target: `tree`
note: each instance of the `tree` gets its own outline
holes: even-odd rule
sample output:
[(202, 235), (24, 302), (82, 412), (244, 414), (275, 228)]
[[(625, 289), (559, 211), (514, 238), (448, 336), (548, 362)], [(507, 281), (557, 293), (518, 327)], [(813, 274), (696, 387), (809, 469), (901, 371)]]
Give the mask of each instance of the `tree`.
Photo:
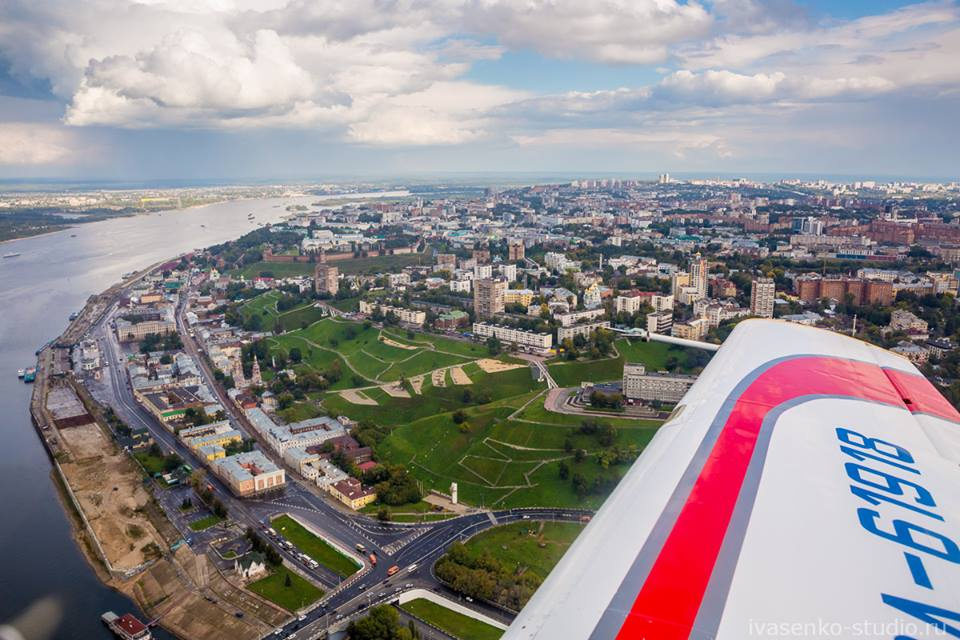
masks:
[(288, 588), (292, 587), (292, 581), (291, 576), (289, 572), (288, 571), (285, 575), (284, 582), (284, 586)]
[(568, 465), (566, 461), (560, 461), (558, 468), (558, 474), (561, 480), (566, 480), (569, 476), (570, 470)]
[(292, 347), (289, 352), (288, 356), (291, 362), (296, 363), (300, 363), (302, 360), (302, 353), (299, 347)]

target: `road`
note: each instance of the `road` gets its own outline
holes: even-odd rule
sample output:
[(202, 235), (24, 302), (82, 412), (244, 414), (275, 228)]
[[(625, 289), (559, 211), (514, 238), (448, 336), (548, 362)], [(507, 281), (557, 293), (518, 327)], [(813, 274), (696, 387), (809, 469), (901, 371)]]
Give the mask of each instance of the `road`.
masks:
[[(286, 563), (322, 586), (326, 592), (323, 599), (276, 631), (276, 638), (296, 633), (297, 639), (321, 637), (331, 625), (341, 626), (373, 605), (394, 600), (397, 593), (410, 588), (432, 589), (456, 601), (460, 596), (439, 583), (432, 572), (432, 565), (454, 541), (463, 540), (493, 526), (527, 519), (542, 520), (579, 521), (585, 512), (577, 510), (540, 508), (503, 510), (490, 513), (482, 511), (437, 522), (421, 524), (383, 523), (332, 504), (313, 487), (307, 486), (293, 472), (287, 472), (287, 486), (277, 494), (253, 499), (238, 499), (212, 472), (206, 475), (215, 495), (226, 505), (231, 519), (241, 526), (263, 530), (271, 517), (285, 512), (294, 515), (334, 544), (352, 551), (359, 543), (380, 559), (374, 566), (365, 560), (363, 569), (346, 580), (323, 566), (313, 569), (268, 536), (262, 536), (280, 552)], [(205, 465), (158, 420), (136, 401), (123, 365), (123, 350), (110, 326), (117, 311), (113, 306), (88, 334), (100, 342), (104, 365), (100, 381), (86, 380), (95, 398), (114, 407), (117, 414), (131, 426), (146, 428), (165, 451), (174, 452), (197, 469)], [(182, 302), (176, 315), (185, 351), (197, 361), (207, 386), (214, 391), (236, 427), (254, 437), (258, 436), (243, 414), (217, 385), (206, 361), (184, 322)], [(493, 618), (509, 623), (511, 617), (499, 608), (472, 601), (469, 606)], [(188, 543), (202, 553), (208, 541), (205, 536), (181, 530)], [(279, 464), (284, 464), (261, 442), (262, 450)], [(401, 569), (394, 577), (387, 577), (387, 569), (394, 565)]]

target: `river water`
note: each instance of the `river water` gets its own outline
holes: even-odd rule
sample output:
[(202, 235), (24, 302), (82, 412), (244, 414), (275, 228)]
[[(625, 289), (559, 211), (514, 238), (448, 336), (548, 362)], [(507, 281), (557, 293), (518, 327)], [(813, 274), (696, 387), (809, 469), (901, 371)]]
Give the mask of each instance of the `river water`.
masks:
[[(233, 239), (265, 222), (275, 222), (287, 213), (285, 207), (292, 204), (309, 204), (325, 198), (311, 196), (229, 202), (88, 224), (52, 234), (0, 244), (0, 253), (21, 252), (19, 257), (0, 260), (0, 401), (2, 408), (0, 458), (0, 625), (46, 595), (57, 599), (64, 615), (53, 638), (112, 638), (100, 621), (100, 614), (108, 609), (120, 613), (135, 610), (131, 601), (101, 584), (73, 541), (70, 524), (51, 481), (51, 465), (29, 418), (30, 386), (17, 379), (16, 369), (34, 365), (36, 349), (65, 330), (70, 312), (81, 309), (88, 297), (119, 281), (122, 273), (134, 271), (189, 250)], [(257, 217), (252, 222), (246, 218), (251, 212)]]

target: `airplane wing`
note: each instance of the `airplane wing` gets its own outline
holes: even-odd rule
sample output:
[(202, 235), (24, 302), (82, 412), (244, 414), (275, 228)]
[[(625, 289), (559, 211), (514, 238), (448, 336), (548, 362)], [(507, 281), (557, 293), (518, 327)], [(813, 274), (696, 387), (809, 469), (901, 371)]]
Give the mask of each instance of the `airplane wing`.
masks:
[(831, 332), (773, 320), (749, 320), (738, 325), (659, 432), (504, 635), (504, 640), (634, 640), (790, 638), (960, 638), (960, 415), (908, 360), (866, 343)]

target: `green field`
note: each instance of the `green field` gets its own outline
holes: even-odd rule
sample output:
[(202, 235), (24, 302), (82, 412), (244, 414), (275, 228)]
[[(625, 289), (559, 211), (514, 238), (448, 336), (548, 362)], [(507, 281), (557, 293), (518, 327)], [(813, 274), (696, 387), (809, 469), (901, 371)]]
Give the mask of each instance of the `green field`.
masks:
[(205, 530), (217, 524), (224, 519), (214, 514), (212, 514), (189, 523), (189, 528), (194, 531), (197, 532)]
[[(292, 612), (302, 608), (318, 600), (324, 595), (323, 591), (283, 565), (274, 569), (270, 575), (247, 585), (247, 589)], [(291, 586), (286, 586), (286, 576), (290, 577)]]
[[(466, 503), (491, 507), (550, 506), (596, 508), (603, 502), (606, 492), (577, 495), (568, 479), (560, 478), (559, 467), (563, 460), (573, 473), (580, 474), (588, 484), (601, 477), (615, 483), (629, 468), (629, 463), (602, 469), (592, 454), (600, 450), (593, 437), (576, 433), (580, 420), (571, 426), (514, 421), (508, 418), (515, 410), (505, 406), (480, 406), (466, 410), (469, 430), (465, 432), (451, 420), (451, 414), (439, 414), (406, 423), (402, 421), (378, 447), (377, 452), (382, 460), (404, 464), (423, 484), (425, 490), (434, 489), (447, 492), (452, 481), (458, 482), (460, 497)], [(636, 428), (620, 428), (616, 435), (615, 446), (644, 448), (654, 434), (659, 423), (642, 423)], [(585, 449), (589, 455), (578, 464), (563, 447), (568, 438), (575, 449)]]
[[(356, 420), (368, 420), (378, 424), (390, 426), (410, 422), (427, 417), (472, 407), (479, 398), (493, 402), (544, 388), (544, 383), (536, 383), (527, 367), (491, 374), (484, 373), (476, 364), (463, 365), (463, 370), (471, 380), (471, 385), (453, 385), (447, 375), (447, 387), (433, 387), (429, 374), (425, 379), (420, 394), (411, 394), (411, 398), (395, 398), (378, 388), (364, 390), (365, 395), (376, 401), (378, 405), (356, 405), (336, 394), (327, 395), (323, 403), (327, 409)], [(464, 391), (470, 391), (472, 401), (464, 402)]]
[(163, 472), (165, 460), (162, 456), (153, 456), (146, 450), (140, 451), (134, 453), (134, 456), (150, 475)]
[(296, 546), (299, 551), (309, 556), (319, 563), (343, 577), (348, 577), (361, 568), (358, 563), (338, 551), (322, 539), (318, 537), (287, 515), (282, 515), (272, 519), (271, 523), (274, 529)]
[(263, 330), (273, 330), (278, 320), (284, 331), (304, 328), (322, 319), (325, 314), (323, 310), (314, 306), (313, 302), (307, 302), (295, 308), (282, 312), (277, 309), (277, 301), (282, 297), (282, 293), (278, 291), (268, 291), (246, 302), (239, 307), (239, 312), (245, 321), (256, 314), (261, 316)]
[(496, 640), (502, 636), (504, 632), (495, 627), (422, 598), (419, 598), (400, 605), (402, 609), (422, 620), (443, 630), (461, 640)]
[(472, 537), (464, 546), (473, 556), (488, 553), (507, 565), (529, 571), (544, 580), (582, 530), (584, 526), (578, 523), (545, 522), (523, 521), (495, 527)]
[(559, 360), (548, 365), (551, 376), (562, 387), (578, 386), (582, 382), (604, 382), (622, 379), (624, 362), (643, 363), (650, 372), (664, 370), (671, 355), (683, 354), (684, 348), (658, 342), (647, 342), (622, 338), (615, 342), (615, 347), (619, 353), (618, 357), (597, 360), (568, 362)]

